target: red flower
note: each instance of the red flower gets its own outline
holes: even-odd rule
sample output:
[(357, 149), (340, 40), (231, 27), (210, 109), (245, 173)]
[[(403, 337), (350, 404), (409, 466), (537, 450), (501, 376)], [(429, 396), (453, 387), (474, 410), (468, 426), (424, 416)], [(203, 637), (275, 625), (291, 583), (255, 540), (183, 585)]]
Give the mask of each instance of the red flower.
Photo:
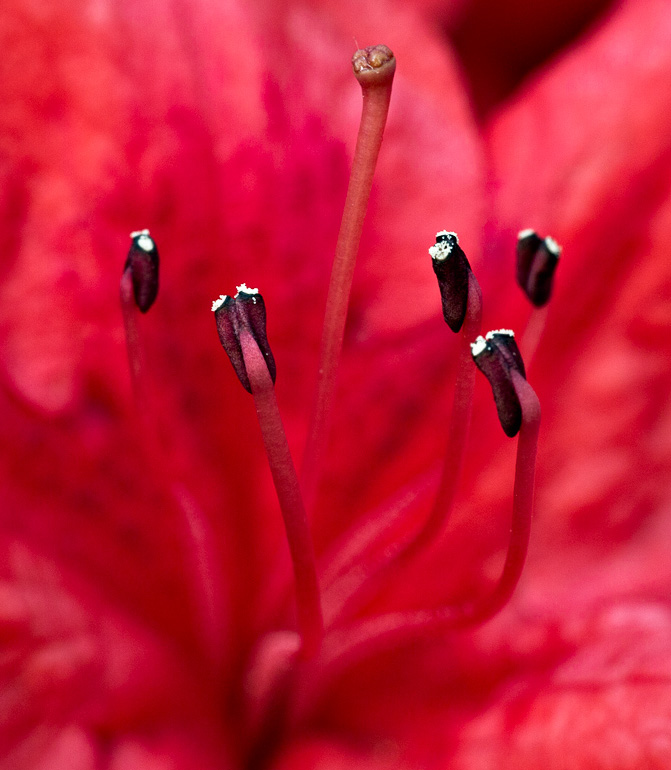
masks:
[[(0, 766), (1, 770), (274, 767), (632, 768), (669, 766), (671, 611), (669, 607), (669, 421), (671, 177), (671, 20), (665, 0), (625, 1), (541, 69), (531, 72), (541, 54), (500, 67), (501, 82), (492, 82), (491, 46), (476, 65), (472, 54), (490, 6), (467, 3), (440, 18), (459, 49), (483, 119), (477, 123), (433, 3), (366, 8), (347, 0), (312, 6), (253, 3), (31, 3), (7, 0), (0, 14), (1, 260), (0, 295), (2, 449), (0, 535)], [(442, 634), (379, 652), (328, 677), (315, 666), (292, 686), (287, 715), (272, 712), (264, 675), (264, 649), (295, 627), (284, 537), (250, 398), (239, 385), (216, 340), (207, 302), (242, 281), (263, 287), (278, 372), (276, 389), (293, 453), (301, 453), (316, 368), (319, 326), (361, 100), (347, 64), (354, 34), (360, 43), (388, 42), (399, 62), (391, 110), (355, 277), (327, 468), (312, 529), (321, 566), (372, 511), (405, 506), (396, 534), (419, 523), (433, 492), (444, 444), (456, 347), (442, 321), (426, 249), (443, 226), (457, 231), (483, 287), (485, 326), (523, 328), (530, 310), (513, 281), (513, 235), (531, 225), (564, 246), (543, 340), (528, 373), (544, 407), (530, 563), (512, 602), (495, 620), (474, 631)], [(479, 383), (466, 465), (452, 522), (443, 540), (358, 609), (359, 619), (392, 610), (431, 607), (480, 594), (498, 573), (508, 534), (514, 443), (501, 432), (486, 384)], [(129, 231), (147, 226), (156, 237), (163, 261), (158, 301), (144, 320), (154, 435), (133, 414), (117, 292)], [(159, 444), (162, 463), (148, 464), (145, 443)], [(572, 2), (556, 25), (571, 34)], [(499, 33), (514, 40), (526, 27), (511, 23)]]

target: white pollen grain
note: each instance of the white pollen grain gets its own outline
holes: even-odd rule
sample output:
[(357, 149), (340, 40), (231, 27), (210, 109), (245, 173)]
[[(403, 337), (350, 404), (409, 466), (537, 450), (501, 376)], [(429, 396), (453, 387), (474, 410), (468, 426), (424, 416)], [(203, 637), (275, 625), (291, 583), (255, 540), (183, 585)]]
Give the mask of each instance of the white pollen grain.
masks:
[[(443, 230), (436, 233), (436, 243), (428, 249), (430, 256), (437, 261), (443, 261), (447, 259), (451, 253), (454, 245), (460, 243), (456, 233), (452, 231)], [(439, 237), (450, 237), (454, 240), (452, 243), (445, 241), (438, 242)]]
[(475, 342), (470, 344), (472, 356), (474, 359), (485, 351), (487, 347), (487, 343), (484, 337), (478, 336)]
[(528, 228), (529, 229), (524, 229), (520, 231), (519, 230), (518, 237), (517, 235), (518, 240), (522, 240), (536, 234), (534, 229)]
[(457, 233), (453, 231), (442, 230), (436, 233), (436, 239), (437, 241), (438, 237), (445, 236), (447, 237), (452, 236), (458, 245), (459, 241)]
[(147, 235), (140, 235), (137, 239), (137, 246), (146, 252), (151, 252), (155, 247), (154, 241)]
[(560, 254), (561, 256), (562, 249), (560, 245), (551, 237), (549, 236), (545, 238), (545, 245), (549, 252), (559, 259)]
[(155, 244), (150, 235), (150, 231), (145, 228), (145, 229), (134, 231), (130, 233), (131, 239), (137, 239), (137, 246), (146, 252), (150, 252), (155, 248)]
[(238, 294), (242, 292), (248, 294), (258, 294), (259, 292), (258, 288), (248, 288), (244, 282), (240, 285), (236, 286), (236, 291)]
[(489, 331), (486, 335), (486, 340), (491, 340), (494, 335), (503, 335), (508, 336), (514, 338), (514, 332), (509, 329), (498, 329)]
[(227, 295), (220, 295), (218, 299), (214, 300), (212, 303), (212, 312), (214, 312), (220, 308), (223, 305), (227, 298)]
[(437, 261), (443, 261), (448, 258), (452, 251), (452, 247), (449, 243), (445, 242), (440, 242), (430, 247), (428, 250), (429, 253), (432, 258)]

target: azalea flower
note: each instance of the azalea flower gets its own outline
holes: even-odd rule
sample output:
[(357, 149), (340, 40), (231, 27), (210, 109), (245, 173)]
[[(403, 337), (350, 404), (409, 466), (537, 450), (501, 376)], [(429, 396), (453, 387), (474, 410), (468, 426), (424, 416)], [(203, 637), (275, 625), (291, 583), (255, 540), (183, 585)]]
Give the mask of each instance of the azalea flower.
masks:
[[(353, 3), (130, 4), (7, 0), (2, 9), (1, 173), (2, 503), (0, 518), (0, 768), (60, 770), (191, 768), (618, 768), (667, 767), (671, 758), (669, 504), (670, 219), (671, 18), (665, 0), (631, 0), (613, 5), (573, 3), (502, 30), (500, 37), (525, 43), (524, 33), (554, 31), (546, 49), (500, 66), (494, 83), (491, 47), (476, 44), (492, 4), (386, 3), (363, 10)], [(293, 666), (296, 616), (286, 541), (250, 395), (240, 385), (216, 338), (208, 302), (241, 282), (262, 287), (277, 375), (275, 390), (293, 456), (301, 457), (315, 383), (321, 320), (362, 98), (349, 68), (353, 36), (361, 44), (386, 42), (398, 59), (393, 97), (354, 279), (325, 468), (310, 524), (320, 579), (363, 525), (380, 524), (380, 547), (391, 546), (421, 525), (436, 489), (444, 451), (459, 340), (444, 325), (427, 250), (438, 230), (456, 231), (482, 287), (484, 327), (524, 330), (534, 312), (514, 281), (515, 233), (530, 226), (564, 247), (541, 338), (527, 373), (544, 409), (529, 563), (510, 602), (493, 620), (463, 631), (437, 631), (377, 648), (323, 677), (318, 662)], [(515, 442), (502, 432), (487, 384), (479, 378), (470, 437), (451, 522), (432, 546), (350, 607), (347, 623), (470, 600), (485, 593), (499, 573), (508, 542)], [(162, 255), (159, 298), (138, 324), (144, 354), (143, 413), (134, 407), (117, 292), (130, 232), (148, 228)], [(338, 594), (323, 591), (327, 636)]]

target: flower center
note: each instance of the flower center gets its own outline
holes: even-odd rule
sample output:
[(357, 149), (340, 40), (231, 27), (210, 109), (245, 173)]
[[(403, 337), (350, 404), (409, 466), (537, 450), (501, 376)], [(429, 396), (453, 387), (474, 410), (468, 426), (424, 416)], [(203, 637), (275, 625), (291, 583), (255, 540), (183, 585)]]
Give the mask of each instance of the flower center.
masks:
[[(428, 516), (419, 528), (388, 543), (388, 529), (404, 517), (404, 505), (382, 520), (376, 513), (364, 520), (318, 570), (307, 515), (316, 515), (315, 506), (328, 440), (351, 285), (366, 209), (389, 107), (395, 64), (392, 52), (383, 45), (355, 52), (352, 65), (363, 94), (362, 116), (325, 309), (316, 394), (310, 420), (300, 482), (290, 453), (274, 391), (276, 365), (266, 333), (266, 307), (260, 290), (241, 285), (234, 296), (222, 295), (211, 304), (219, 338), (244, 388), (252, 395), (285, 529), (293, 567), (298, 629), (269, 634), (259, 641), (249, 670), (250, 728), (258, 752), (252, 764), (261, 764), (283, 724), (299, 718), (322, 687), (348, 665), (385, 647), (418, 636), (433, 636), (484, 623), (508, 603), (522, 572), (529, 540), (540, 411), (512, 331), (498, 330), (481, 337), (482, 291), (455, 232), (441, 230), (429, 252), (438, 284), (443, 317), (451, 333), (460, 335), (457, 373), (442, 472)], [(518, 436), (511, 531), (508, 552), (499, 578), (488, 592), (469, 601), (418, 610), (367, 616), (362, 610), (393, 576), (406, 569), (442, 535), (454, 504), (469, 434), (476, 369), (480, 369), (490, 382), (501, 425), (508, 437)], [(158, 249), (148, 230), (132, 232), (131, 246), (121, 281), (121, 298), (134, 394), (140, 415), (150, 420), (149, 396), (137, 313), (148, 312), (158, 291)], [(173, 503), (181, 510), (188, 527), (194, 594), (203, 598), (201, 623), (205, 652), (216, 657), (217, 634), (211, 576), (217, 569), (207, 548), (208, 520), (183, 490), (166, 478)], [(523, 231), (518, 238), (517, 281), (536, 307), (547, 304), (560, 249), (551, 238), (542, 239), (532, 231)], [(145, 425), (153, 468), (160, 464), (156, 425)], [(536, 324), (530, 346), (536, 347), (545, 318), (539, 315)]]

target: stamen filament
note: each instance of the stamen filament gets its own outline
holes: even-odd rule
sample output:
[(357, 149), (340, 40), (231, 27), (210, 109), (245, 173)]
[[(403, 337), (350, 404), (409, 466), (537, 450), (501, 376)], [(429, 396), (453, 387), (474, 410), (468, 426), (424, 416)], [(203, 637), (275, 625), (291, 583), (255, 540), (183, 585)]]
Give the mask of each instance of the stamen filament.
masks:
[(380, 66), (356, 73), (362, 88), (363, 100), (362, 113), (349, 183), (334, 259), (326, 303), (321, 343), (316, 393), (301, 470), (301, 482), (307, 509), (312, 510), (320, 478), (323, 458), (328, 440), (339, 359), (342, 348), (348, 305), (356, 259), (373, 178), (387, 117), (395, 65), (393, 54), (386, 49), (391, 58)]
[(329, 669), (329, 675), (347, 665), (393, 644), (417, 636), (419, 631), (424, 635), (465, 628), (486, 622), (499, 612), (509, 601), (518, 583), (525, 562), (529, 539), (532, 512), (537, 442), (540, 423), (540, 407), (536, 394), (526, 380), (516, 372), (512, 372), (512, 380), (522, 408), (522, 422), (518, 438), (511, 533), (507, 555), (500, 577), (492, 591), (480, 600), (434, 609), (387, 613), (332, 633), (325, 640), (321, 662), (322, 670)]
[(323, 632), (323, 624), (320, 595), (316, 572), (315, 557), (304, 505), (297, 476), (281, 419), (267, 362), (249, 331), (243, 330), (240, 335), (240, 345), (248, 378), (250, 383), (266, 453), (284, 521), (295, 577), (298, 624), (303, 643), (302, 652), (303, 657), (312, 657), (320, 647)]
[(506, 559), (501, 576), (493, 592), (473, 608), (470, 617), (464, 616), (467, 622), (484, 622), (499, 612), (509, 601), (519, 581), (526, 559), (530, 535), (533, 504), (535, 469), (538, 436), (540, 425), (540, 404), (534, 391), (525, 378), (513, 370), (512, 375), (513, 384), (522, 408), (522, 421), (518, 441), (513, 498), (513, 509), (510, 540)]
[[(470, 272), (467, 309), (461, 332), (459, 361), (448, 434), (448, 442), (437, 492), (431, 511), (419, 531), (386, 546), (374, 558), (369, 551), (379, 543), (379, 538), (364, 541), (358, 533), (352, 543), (346, 543), (343, 549), (354, 574), (341, 574), (328, 591), (338, 597), (326, 603), (335, 612), (342, 612), (346, 607), (352, 611), (352, 600), (356, 599), (357, 607), (371, 597), (391, 571), (400, 569), (425, 548), (432, 544), (444, 528), (451, 512), (463, 464), (464, 454), (470, 426), (476, 369), (473, 365), (470, 343), (480, 332), (482, 311), (482, 298), (480, 286), (474, 274)], [(368, 548), (369, 552), (364, 554), (363, 548)], [(361, 564), (366, 564), (366, 570), (361, 568)]]
[(442, 473), (432, 511), (419, 534), (403, 555), (408, 558), (432, 542), (442, 531), (451, 513), (463, 464), (465, 449), (470, 427), (476, 370), (473, 365), (470, 344), (480, 333), (482, 313), (482, 296), (479, 284), (472, 272), (469, 276), (469, 286), (467, 311), (461, 334), (458, 369), (453, 399), (453, 404), (448, 433), (448, 443), (445, 454)]
[(125, 332), (126, 345), (133, 393), (139, 414), (144, 414), (144, 392), (143, 373), (145, 369), (143, 365), (144, 355), (137, 324), (139, 313), (134, 297), (131, 268), (126, 268), (122, 274), (120, 285), (120, 301)]
[(526, 229), (519, 232), (516, 250), (516, 281), (533, 306), (521, 344), (522, 354), (527, 366), (530, 367), (546, 325), (548, 305), (552, 292), (555, 273), (563, 249), (552, 237), (548, 236), (542, 239), (533, 229)]
[(527, 324), (520, 342), (520, 349), (527, 369), (530, 369), (546, 326), (549, 308), (549, 303), (541, 307), (532, 307)]
[(209, 522), (205, 514), (183, 485), (175, 480), (159, 434), (159, 422), (149, 396), (151, 389), (142, 338), (138, 322), (141, 316), (134, 294), (131, 268), (125, 268), (120, 283), (120, 298), (135, 411), (140, 427), (139, 433), (146, 462), (159, 487), (164, 491), (167, 497), (166, 503), (179, 511), (180, 520), (193, 600), (196, 606), (201, 639), (210, 662), (217, 668), (221, 665), (223, 645), (224, 623), (222, 619), (223, 591), (218, 577), (220, 572), (218, 557), (211, 545), (214, 540)]

